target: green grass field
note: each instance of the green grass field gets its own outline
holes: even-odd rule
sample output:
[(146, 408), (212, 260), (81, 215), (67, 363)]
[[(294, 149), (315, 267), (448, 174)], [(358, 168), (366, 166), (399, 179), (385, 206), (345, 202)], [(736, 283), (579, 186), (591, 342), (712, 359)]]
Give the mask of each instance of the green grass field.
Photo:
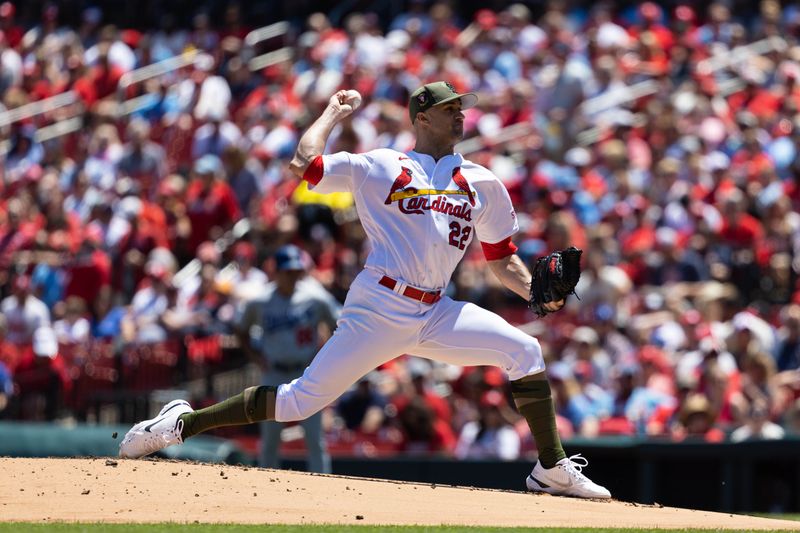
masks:
[[(386, 526), (292, 525), (190, 524), (74, 524), (60, 523), (40, 524), (18, 523), (0, 523), (0, 533), (42, 532), (69, 533), (243, 533), (381, 533), (385, 532), (408, 533), (459, 533), (463, 532), (488, 533), (607, 533), (662, 532), (666, 530), (649, 529), (621, 528), (495, 528), (452, 526), (431, 527), (425, 526)], [(709, 529), (680, 529), (667, 531), (686, 533), (709, 533)], [(736, 530), (726, 530), (727, 533)]]
[(780, 515), (764, 513), (751, 513), (752, 516), (767, 518), (781, 519), (783, 520), (800, 521), (800, 514), (782, 514)]

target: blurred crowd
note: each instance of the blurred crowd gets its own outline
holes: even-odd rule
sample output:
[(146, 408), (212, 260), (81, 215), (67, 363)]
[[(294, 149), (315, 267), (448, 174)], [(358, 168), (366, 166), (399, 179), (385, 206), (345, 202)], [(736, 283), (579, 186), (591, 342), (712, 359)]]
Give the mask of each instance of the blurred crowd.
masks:
[[(455, 2), (412, 0), (389, 18), (353, 11), (335, 26), (323, 12), (273, 27), (259, 43), (239, 4), (230, 2), (219, 19), (200, 9), (184, 24), (138, 29), (106, 25), (101, 8), (86, 8), (79, 25), (63, 26), (58, 4), (47, 4), (36, 19), (21, 19), (13, 2), (0, 3), (0, 109), (36, 110), (40, 113), (0, 114), (0, 337), (0, 412), (22, 417), (25, 394), (72, 390), (74, 376), (57, 347), (106, 341), (116, 346), (144, 345), (176, 339), (230, 335), (238, 309), (275, 273), (269, 256), (282, 244), (296, 243), (308, 253), (310, 274), (341, 300), (369, 250), (349, 194), (316, 195), (290, 175), (286, 167), (299, 137), (339, 88), (355, 88), (365, 97), (361, 109), (334, 130), (327, 151), (408, 150), (415, 144), (406, 109), (407, 97), (419, 84), (442, 79), (481, 96), (477, 108), (466, 111), (466, 139), (456, 149), (492, 170), (507, 185), (522, 228), (515, 241), (526, 261), (573, 244), (585, 250), (583, 279), (565, 311), (538, 321), (488, 273), (479, 246), (470, 247), (447, 293), (488, 307), (541, 340), (556, 399), (561, 436), (631, 435), (674, 440), (737, 441), (800, 434), (800, 7), (766, 0), (742, 17), (726, 1), (625, 4), (550, 2), (545, 6), (495, 2), (497, 8), (464, 13)], [(509, 403), (506, 377), (495, 368), (450, 368), (405, 356), (368, 375), (326, 412), (330, 438), (395, 450), (513, 459), (534, 449), (525, 424)], [(138, 69), (165, 61), (176, 66), (149, 78)], [(64, 104), (36, 109), (36, 102), (67, 94)], [(45, 416), (60, 416), (57, 404)]]

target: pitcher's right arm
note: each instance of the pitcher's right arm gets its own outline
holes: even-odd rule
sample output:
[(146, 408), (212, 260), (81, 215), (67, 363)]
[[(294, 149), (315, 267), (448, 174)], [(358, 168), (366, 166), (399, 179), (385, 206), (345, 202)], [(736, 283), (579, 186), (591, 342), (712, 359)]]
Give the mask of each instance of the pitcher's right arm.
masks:
[(309, 166), (316, 157), (322, 155), (328, 138), (335, 125), (353, 112), (353, 107), (350, 103), (346, 90), (340, 90), (331, 97), (327, 106), (321, 115), (300, 138), (295, 154), (289, 165), (290, 171), (299, 178), (303, 177)]

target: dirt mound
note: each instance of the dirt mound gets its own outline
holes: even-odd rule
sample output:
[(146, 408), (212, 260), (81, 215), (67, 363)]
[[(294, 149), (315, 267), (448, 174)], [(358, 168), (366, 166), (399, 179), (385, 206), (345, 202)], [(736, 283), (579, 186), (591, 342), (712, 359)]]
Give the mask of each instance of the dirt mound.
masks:
[(656, 506), (645, 506), (613, 501), (593, 501), (462, 487), (440, 486), (218, 465), (156, 460), (0, 458), (0, 469), (4, 474), (4, 482), (0, 486), (0, 521), (34, 521), (126, 522), (276, 523), (399, 524), (554, 527), (638, 527), (736, 529), (755, 530), (800, 529), (800, 523)]

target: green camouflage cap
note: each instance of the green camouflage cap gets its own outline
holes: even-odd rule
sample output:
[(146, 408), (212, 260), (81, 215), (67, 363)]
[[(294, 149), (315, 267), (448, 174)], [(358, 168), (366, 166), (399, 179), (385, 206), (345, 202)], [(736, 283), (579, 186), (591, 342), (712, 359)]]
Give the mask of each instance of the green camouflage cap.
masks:
[(455, 100), (460, 98), (462, 103), (462, 109), (467, 109), (473, 107), (477, 104), (478, 98), (476, 94), (472, 93), (467, 93), (459, 94), (449, 82), (440, 81), (427, 84), (415, 90), (411, 95), (409, 101), (409, 113), (412, 124), (414, 123), (417, 113), (425, 111), (434, 106)]

